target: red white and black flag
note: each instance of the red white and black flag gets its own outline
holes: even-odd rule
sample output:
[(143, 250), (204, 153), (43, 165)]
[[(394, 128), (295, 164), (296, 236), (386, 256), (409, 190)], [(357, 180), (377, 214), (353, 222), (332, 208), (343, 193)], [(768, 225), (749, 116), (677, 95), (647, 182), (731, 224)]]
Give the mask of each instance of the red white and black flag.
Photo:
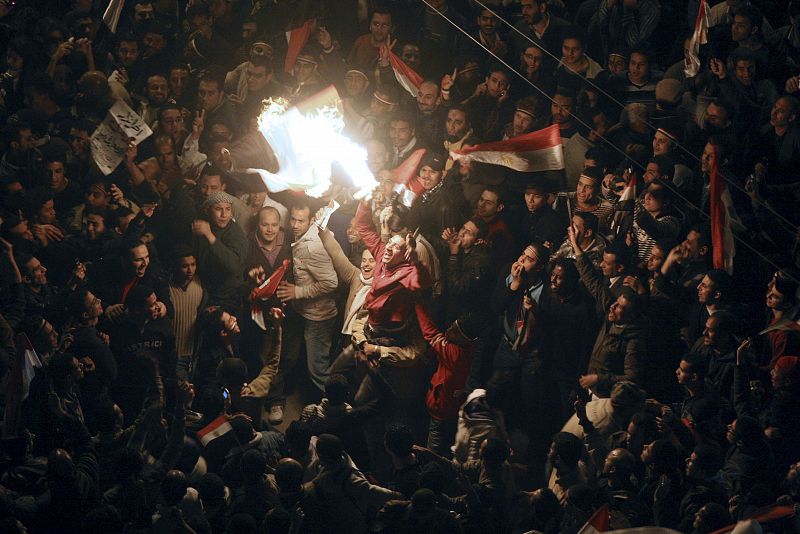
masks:
[(558, 125), (553, 125), (546, 128), (502, 141), (479, 144), (451, 152), (451, 156), (455, 160), (466, 158), (476, 161), (504, 166), (523, 172), (532, 172), (564, 169), (564, 158), (560, 131)]

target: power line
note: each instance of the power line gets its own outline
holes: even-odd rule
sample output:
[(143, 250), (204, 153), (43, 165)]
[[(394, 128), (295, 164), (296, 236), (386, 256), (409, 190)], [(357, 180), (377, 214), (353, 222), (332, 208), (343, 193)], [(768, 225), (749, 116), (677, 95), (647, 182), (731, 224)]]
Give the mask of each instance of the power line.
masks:
[[(560, 64), (561, 60), (540, 44), (536, 42), (510, 22), (498, 14), (479, 0), (472, 0), (477, 4), (494, 15), (499, 20), (500, 20), (551, 58)], [(598, 85), (592, 80), (580, 73), (574, 71), (570, 71), (582, 80), (624, 110), (625, 105)], [(765, 202), (758, 199), (753, 199), (758, 203), (783, 222), (791, 229), (792, 233), (796, 233), (799, 228), (781, 214), (775, 210)], [(675, 146), (700, 164), (700, 158), (676, 140), (673, 139)], [(748, 192), (733, 180), (727, 177), (724, 173), (720, 172), (720, 176), (730, 185), (749, 196)], [(658, 128), (646, 120), (642, 122), (655, 132)]]
[[(427, 6), (450, 24), (491, 55), (499, 62), (522, 79), (541, 94), (552, 103), (558, 105), (553, 98), (542, 89), (529, 80), (521, 73), (512, 67), (504, 60), (498, 56), (443, 13), (431, 5), (428, 0), (420, 0)], [(709, 220), (711, 219), (710, 215), (706, 213), (683, 195), (674, 187), (674, 184), (665, 181), (664, 185), (668, 187), (674, 194)], [(763, 260), (778, 270), (781, 268), (769, 258), (756, 249), (733, 232), (734, 239), (745, 246)], [(598, 134), (598, 137), (604, 141), (641, 170), (645, 170), (645, 167), (638, 162), (630, 158), (622, 149), (611, 143), (604, 137)], [(586, 122), (575, 114), (571, 114), (572, 118), (589, 130), (593, 129)], [(790, 276), (795, 282), (800, 283), (800, 280), (796, 280)]]

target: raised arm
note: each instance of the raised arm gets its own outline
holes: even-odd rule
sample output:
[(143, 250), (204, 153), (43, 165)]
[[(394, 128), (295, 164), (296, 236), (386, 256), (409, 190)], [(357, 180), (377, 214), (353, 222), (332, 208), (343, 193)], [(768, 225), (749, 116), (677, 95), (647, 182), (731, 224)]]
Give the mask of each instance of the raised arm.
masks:
[(319, 228), (319, 233), (320, 239), (326, 252), (330, 257), (337, 275), (342, 280), (349, 285), (359, 274), (360, 270), (352, 264), (345, 254), (341, 246), (335, 238), (331, 230)]
[(373, 256), (377, 260), (382, 256), (385, 245), (381, 244), (380, 236), (374, 224), (370, 207), (366, 202), (362, 201), (358, 206), (354, 220), (354, 225), (358, 233)]

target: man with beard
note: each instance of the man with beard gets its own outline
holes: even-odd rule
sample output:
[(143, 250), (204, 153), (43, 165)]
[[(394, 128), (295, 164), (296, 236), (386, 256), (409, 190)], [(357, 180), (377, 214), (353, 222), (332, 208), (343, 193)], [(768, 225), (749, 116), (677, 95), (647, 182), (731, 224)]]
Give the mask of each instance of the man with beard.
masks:
[(211, 195), (203, 204), (207, 218), (193, 220), (192, 227), (194, 250), (196, 255), (199, 273), (207, 285), (210, 303), (220, 306), (227, 310), (236, 312), (240, 305), (240, 291), (241, 279), (248, 246), (244, 232), (232, 219), (232, 210), (233, 198), (222, 190)]
[[(515, 24), (516, 32), (511, 36), (514, 52), (511, 57), (520, 57), (525, 50), (530, 46), (531, 39), (541, 48), (549, 52), (550, 57), (561, 58), (563, 35), (569, 28), (569, 23), (561, 18), (551, 15), (548, 10), (547, 0), (521, 0), (522, 19)], [(550, 60), (554, 67), (555, 60)]]
[(139, 100), (139, 104), (136, 109), (142, 120), (152, 128), (154, 128), (156, 124), (160, 107), (166, 103), (169, 97), (169, 87), (166, 75), (161, 73), (153, 73), (147, 76), (145, 86), (145, 94)]
[(483, 83), (479, 84), (472, 95), (464, 101), (463, 105), (469, 108), (473, 126), (480, 138), (488, 140), (500, 140), (502, 127), (513, 115), (514, 109), (511, 103), (509, 90), (510, 82), (507, 72), (498, 68), (489, 71)]
[(444, 298), (445, 324), (450, 324), (463, 313), (469, 312), (479, 317), (490, 294), (494, 271), (490, 250), (483, 241), (487, 236), (488, 228), (486, 223), (478, 217), (472, 217), (466, 221), (458, 231), (453, 228), (445, 229), (441, 238), (447, 242), (449, 250)]
[(151, 260), (148, 245), (138, 240), (129, 243), (120, 266), (112, 260), (107, 264), (104, 280), (109, 283), (93, 283), (93, 289), (107, 305), (104, 312), (109, 319), (118, 319), (125, 313), (128, 296), (133, 289), (141, 283), (153, 290), (157, 297), (156, 308), (162, 318), (168, 312), (169, 293), (166, 282), (159, 269), (156, 265), (151, 265)]
[[(320, 240), (317, 228), (312, 220), (312, 212), (307, 200), (300, 198), (290, 210), (290, 225), (294, 239), (292, 247), (292, 268), (294, 281), (281, 280), (276, 292), (277, 297), (285, 305), (289, 305), (302, 317), (303, 333), (307, 356), (307, 367), (313, 383), (320, 391), (324, 391), (324, 385), (328, 375), (334, 323), (338, 312), (332, 294), (339, 283), (333, 265)], [(287, 354), (282, 380), (291, 372), (299, 357), (299, 346), (298, 351), (292, 354)]]
[(428, 146), (437, 146), (439, 142), (444, 136), (444, 114), (441, 105), (441, 95), (438, 83), (431, 80), (425, 80), (421, 84), (418, 90), (416, 99), (417, 107), (416, 113), (417, 123), (416, 133), (420, 140)]
[[(467, 109), (460, 105), (455, 105), (448, 108), (446, 118), (444, 122), (444, 140), (437, 146), (443, 146), (448, 155), (453, 151), (463, 149), (466, 141), (473, 136), (473, 132), (469, 113)], [(449, 156), (444, 170), (449, 171), (455, 161)]]

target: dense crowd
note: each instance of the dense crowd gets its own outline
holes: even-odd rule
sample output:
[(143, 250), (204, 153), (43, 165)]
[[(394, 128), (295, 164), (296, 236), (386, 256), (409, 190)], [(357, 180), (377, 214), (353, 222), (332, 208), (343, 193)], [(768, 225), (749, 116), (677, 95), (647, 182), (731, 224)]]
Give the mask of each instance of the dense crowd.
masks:
[[(0, 534), (155, 532), (234, 533), (578, 532), (590, 518), (610, 520), (610, 528), (654, 526), (705, 534), (738, 522), (737, 532), (798, 532), (800, 517), (779, 517), (800, 509), (800, 260), (798, 252), (800, 37), (800, 2), (781, 0), (688, 1), (664, 0), (128, 0), (116, 20), (106, 2), (87, 0), (0, 0), (0, 121), (0, 373), (4, 411), (0, 457)], [(357, 185), (337, 166), (321, 199), (295, 191), (270, 191), (252, 168), (277, 172), (282, 154), (259, 133), (258, 117), (267, 98), (300, 104), (332, 84), (338, 90), (346, 135), (363, 145), (378, 187), (364, 200), (354, 200)], [(555, 124), (560, 132), (564, 170), (524, 172), (454, 154), (483, 143), (507, 141)], [(133, 110), (126, 124), (112, 125), (111, 109)], [(422, 78), (409, 84), (398, 58)], [(286, 400), (304, 399), (301, 412)]]

